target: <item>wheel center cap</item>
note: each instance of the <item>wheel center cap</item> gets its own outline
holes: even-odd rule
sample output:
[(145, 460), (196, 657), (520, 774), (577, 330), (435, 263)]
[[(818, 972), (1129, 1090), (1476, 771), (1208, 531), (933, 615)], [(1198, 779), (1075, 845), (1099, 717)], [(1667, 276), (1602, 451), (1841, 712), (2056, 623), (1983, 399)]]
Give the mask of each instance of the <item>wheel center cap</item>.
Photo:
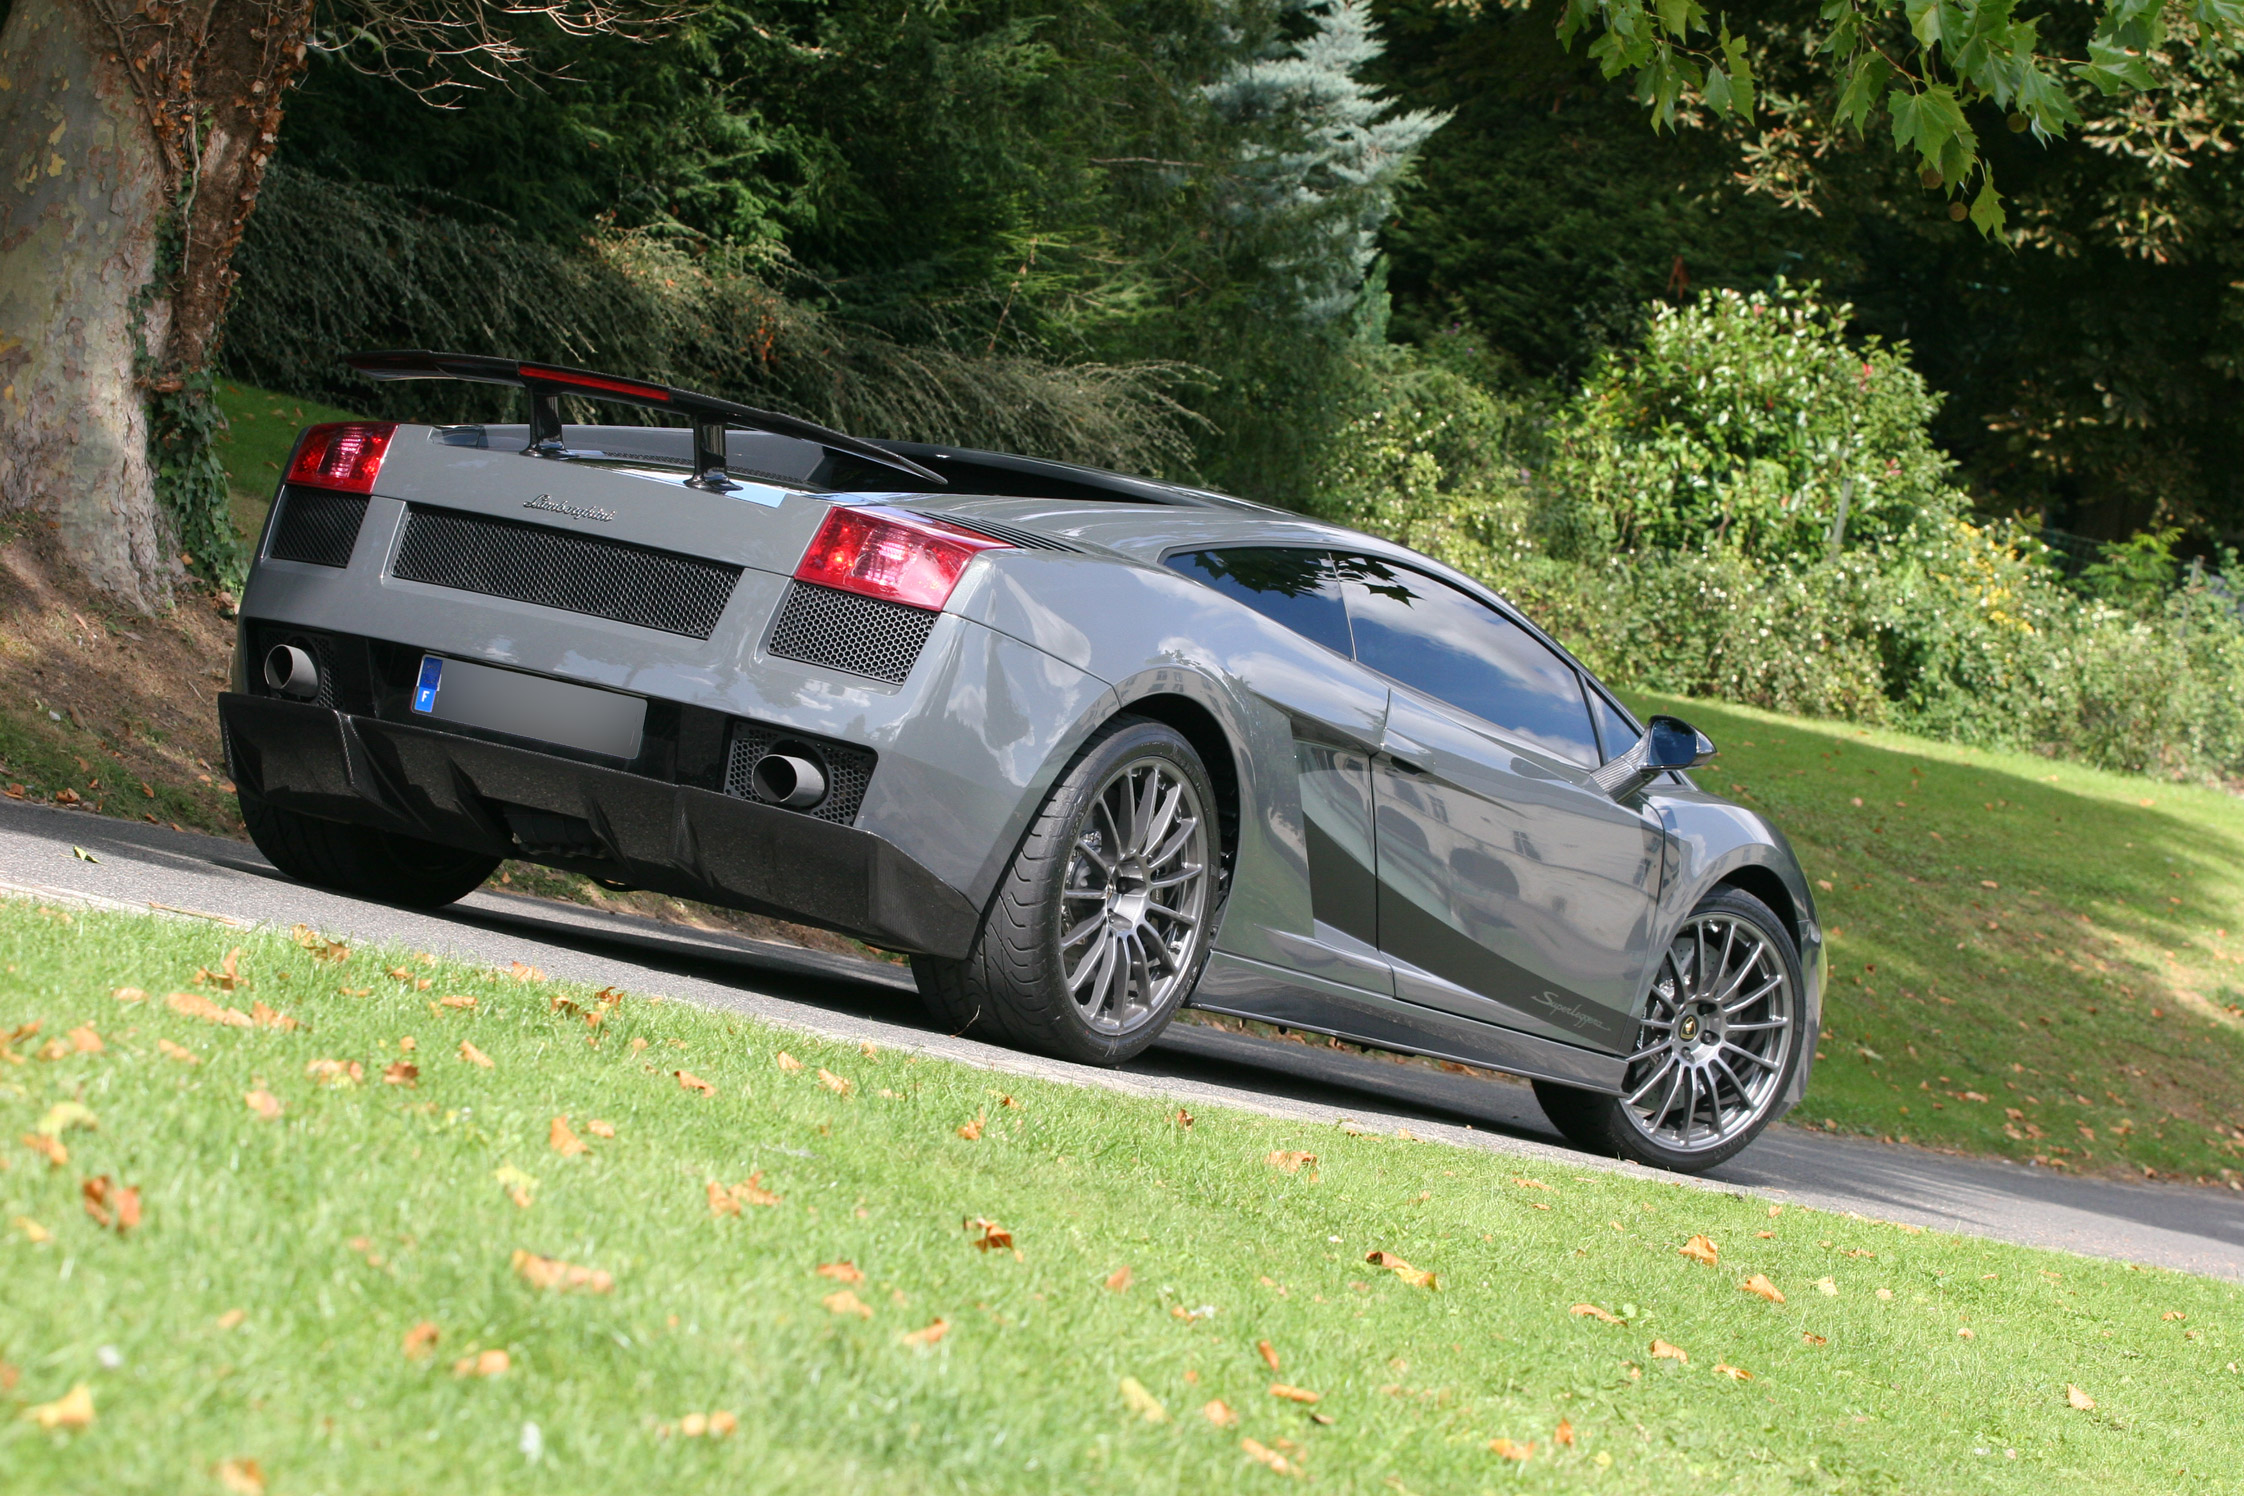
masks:
[(1695, 1014), (1687, 1014), (1681, 1020), (1677, 1028), (1678, 1037), (1685, 1043), (1695, 1042), (1700, 1035), (1701, 1025), (1700, 1018)]

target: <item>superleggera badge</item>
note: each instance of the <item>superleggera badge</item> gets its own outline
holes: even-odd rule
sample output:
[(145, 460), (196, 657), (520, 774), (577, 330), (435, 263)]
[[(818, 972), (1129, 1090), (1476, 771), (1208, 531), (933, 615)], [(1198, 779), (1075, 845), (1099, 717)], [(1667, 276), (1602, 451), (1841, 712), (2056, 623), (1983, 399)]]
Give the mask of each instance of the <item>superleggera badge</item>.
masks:
[(524, 508), (553, 512), (571, 517), (609, 523), (615, 518), (615, 512), (607, 508), (580, 506), (557, 501), (549, 494), (541, 494), (524, 504)]

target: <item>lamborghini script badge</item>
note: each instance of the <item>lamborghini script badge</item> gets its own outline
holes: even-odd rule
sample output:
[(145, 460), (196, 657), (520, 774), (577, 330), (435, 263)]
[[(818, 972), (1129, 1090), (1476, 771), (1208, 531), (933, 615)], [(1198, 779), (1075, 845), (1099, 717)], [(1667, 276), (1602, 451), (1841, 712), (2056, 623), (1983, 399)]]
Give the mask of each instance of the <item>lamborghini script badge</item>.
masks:
[(542, 494), (523, 504), (525, 508), (552, 512), (576, 518), (610, 523), (615, 517), (615, 512), (607, 508), (580, 506), (557, 501), (549, 494)]

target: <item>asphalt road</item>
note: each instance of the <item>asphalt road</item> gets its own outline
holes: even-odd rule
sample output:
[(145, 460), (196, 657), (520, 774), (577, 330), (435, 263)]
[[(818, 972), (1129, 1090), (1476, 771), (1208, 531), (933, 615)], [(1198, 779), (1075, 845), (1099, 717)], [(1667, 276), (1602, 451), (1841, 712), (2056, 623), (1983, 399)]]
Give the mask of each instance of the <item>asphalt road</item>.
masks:
[[(559, 977), (656, 992), (834, 1039), (871, 1041), (1007, 1073), (1173, 1098), (1188, 1107), (1230, 1106), (1322, 1124), (1339, 1122), (1559, 1164), (1673, 1178), (1572, 1150), (1547, 1127), (1526, 1087), (1177, 1023), (1149, 1055), (1118, 1072), (1078, 1066), (951, 1036), (929, 1026), (901, 968), (501, 893), (482, 892), (435, 914), (363, 902), (287, 881), (247, 845), (77, 812), (0, 801), (0, 891), (178, 917), (212, 917), (235, 925), (308, 923), (332, 935), (387, 941), (495, 965), (523, 960)], [(2002, 1162), (1971, 1160), (1779, 1127), (1700, 1183), (1796, 1204), (2244, 1281), (2244, 1194), (2184, 1186), (2082, 1180)], [(72, 846), (85, 847), (99, 862), (75, 858)]]

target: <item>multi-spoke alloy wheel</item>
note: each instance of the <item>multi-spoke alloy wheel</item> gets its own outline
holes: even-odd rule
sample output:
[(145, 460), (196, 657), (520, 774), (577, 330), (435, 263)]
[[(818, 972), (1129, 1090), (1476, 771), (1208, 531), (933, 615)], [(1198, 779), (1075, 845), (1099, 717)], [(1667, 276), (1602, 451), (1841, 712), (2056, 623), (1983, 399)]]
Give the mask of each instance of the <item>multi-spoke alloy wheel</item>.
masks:
[(1721, 911), (1696, 914), (1669, 943), (1624, 1081), (1624, 1117), (1648, 1138), (1666, 1148), (1688, 1153), (1717, 1148), (1754, 1125), (1767, 1112), (1785, 1072), (1794, 1030), (1794, 983), (1773, 937), (1733, 912)]
[(984, 1034), (1086, 1063), (1116, 1064), (1152, 1044), (1199, 978), (1220, 909), (1224, 847), (1213, 783), (1192, 743), (1166, 724), (1121, 718), (1089, 743), (1048, 794), (985, 915), (974, 946), (963, 959), (914, 958), (923, 999), (947, 1028)]
[(1123, 1036), (1165, 1010), (1170, 993), (1189, 972), (1204, 917), (1210, 880), (1206, 816), (1200, 796), (1174, 764), (1160, 757), (1143, 757), (1116, 769), (1093, 795), (1074, 842), (1062, 892), (1065, 925), (1059, 941), (1069, 990), (1087, 1026), (1101, 1034)]
[(1794, 1097), (1801, 1054), (1814, 1037), (1802, 970), (1791, 933), (1766, 904), (1736, 888), (1719, 888), (1702, 902), (1661, 953), (1618, 1096), (1537, 1080), (1534, 1089), (1545, 1112), (1568, 1138), (1587, 1148), (1666, 1168), (1695, 1172), (1714, 1167), (1742, 1150)]

